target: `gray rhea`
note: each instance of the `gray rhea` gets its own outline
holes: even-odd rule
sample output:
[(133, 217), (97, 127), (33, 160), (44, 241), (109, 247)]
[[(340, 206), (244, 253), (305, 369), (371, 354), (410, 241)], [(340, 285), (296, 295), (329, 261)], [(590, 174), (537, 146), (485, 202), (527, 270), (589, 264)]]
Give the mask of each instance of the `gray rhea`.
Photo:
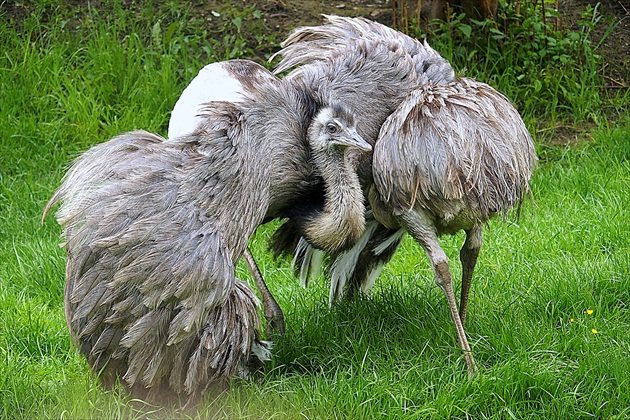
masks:
[[(369, 290), (383, 266), (393, 255), (405, 233), (409, 233), (422, 247), (431, 262), (436, 282), (444, 291), (469, 372), (477, 370), (464, 329), (471, 279), (481, 246), (483, 225), (493, 216), (519, 206), (523, 197), (530, 194), (529, 182), (536, 160), (533, 141), (517, 111), (507, 98), (488, 85), (466, 78), (456, 78), (448, 62), (427, 45), (383, 25), (365, 19), (326, 16), (328, 22), (321, 26), (299, 28), (284, 41), (277, 72), (292, 70), (285, 78), (310, 90), (327, 89), (334, 98), (348, 104), (354, 109), (364, 138), (374, 146), (374, 152), (362, 156), (358, 169), (363, 189), (370, 203), (365, 233), (350, 251), (332, 254), (330, 301), (339, 297), (344, 289), (348, 295)], [(459, 310), (454, 294), (448, 260), (438, 241), (439, 235), (456, 233), (465, 230), (466, 239), (461, 249), (462, 281)], [(289, 220), (276, 234), (274, 248), (278, 254), (298, 243), (296, 259), (302, 258), (302, 275), (314, 271), (309, 265), (320, 260), (305, 241), (292, 237), (300, 221)]]
[[(310, 142), (314, 167), (323, 180), (325, 200), (321, 209), (301, 222), (304, 237), (314, 247), (331, 252), (335, 252), (346, 249), (358, 240), (364, 229), (364, 219), (357, 220), (357, 214), (363, 215), (365, 211), (363, 195), (356, 170), (361, 152), (371, 151), (371, 145), (364, 141), (356, 131), (343, 132), (349, 130), (341, 123), (342, 118), (355, 124), (353, 116), (343, 109), (328, 108), (319, 114), (309, 130), (309, 138), (321, 140)], [(354, 139), (354, 149), (347, 150), (347, 139)], [(324, 131), (319, 134), (317, 130)]]
[[(260, 85), (278, 83), (278, 78), (262, 66), (248, 60), (231, 60), (207, 64), (190, 83), (179, 97), (171, 114), (168, 131), (170, 138), (193, 133), (203, 121), (201, 113), (206, 102), (238, 102), (245, 96), (255, 94)], [(354, 203), (361, 206), (363, 198), (348, 196), (348, 205), (334, 204), (349, 214), (351, 218), (347, 219), (342, 215), (334, 218), (328, 217), (328, 233), (326, 233), (326, 223), (313, 223), (313, 216), (317, 216), (323, 210), (321, 200), (321, 182), (319, 182), (317, 192), (309, 195), (315, 197), (316, 207), (310, 206), (308, 214), (299, 215), (305, 207), (303, 204), (291, 206), (290, 214), (296, 219), (300, 219), (300, 225), (307, 229), (300, 232), (325, 249), (334, 249), (339, 246), (346, 246), (356, 239), (353, 233), (342, 229), (351, 225), (341, 224), (339, 233), (335, 230), (339, 220), (350, 220), (355, 211), (361, 211), (362, 207), (357, 208)], [(266, 321), (268, 334), (284, 332), (284, 316), (279, 306), (267, 287), (250, 250), (246, 247), (243, 257), (259, 291), (263, 304)], [(345, 197), (347, 181), (341, 178), (327, 183), (335, 185), (335, 190), (328, 192), (337, 197)], [(312, 155), (316, 158), (327, 154), (325, 159), (317, 159), (323, 168), (337, 158), (329, 156), (335, 149), (321, 150)], [(360, 150), (354, 150), (345, 159), (344, 164), (349, 165), (348, 173), (355, 171)], [(330, 243), (321, 243), (312, 235), (317, 235)], [(306, 231), (310, 225), (318, 231)], [(321, 179), (321, 175), (317, 174), (317, 179)], [(351, 116), (346, 114), (346, 119)]]
[[(347, 197), (326, 193), (324, 209), (311, 222), (325, 227), (330, 221), (329, 211), (349, 216), (335, 227), (351, 237), (359, 237), (364, 227), (364, 215), (360, 206), (344, 214), (346, 203), (363, 196), (357, 177), (347, 173), (357, 151), (371, 148), (357, 133), (352, 115), (341, 106), (310, 95), (279, 79), (248, 93), (239, 103), (211, 102), (203, 109), (203, 121), (191, 135), (165, 139), (144, 131), (126, 133), (91, 148), (75, 161), (45, 209), (44, 217), (56, 203), (62, 203), (56, 215), (63, 228), (67, 258), (66, 266), (65, 313), (71, 336), (105, 386), (112, 387), (119, 379), (136, 397), (160, 404), (170, 401), (190, 409), (210, 389), (222, 389), (233, 376), (246, 375), (250, 368), (268, 359), (269, 343), (261, 340), (259, 332), (258, 300), (248, 285), (235, 277), (235, 264), (243, 254), (254, 231), (263, 221), (282, 216), (287, 207), (313, 187), (316, 171), (325, 184), (329, 180), (347, 179)], [(322, 235), (315, 229), (310, 239), (317, 244)]]

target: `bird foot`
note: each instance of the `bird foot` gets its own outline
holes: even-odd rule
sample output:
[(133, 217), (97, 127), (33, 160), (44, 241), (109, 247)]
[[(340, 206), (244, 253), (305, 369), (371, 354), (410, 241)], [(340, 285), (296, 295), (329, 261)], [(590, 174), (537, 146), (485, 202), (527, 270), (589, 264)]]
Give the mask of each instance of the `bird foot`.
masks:
[(467, 367), (468, 374), (468, 378), (471, 379), (479, 375), (479, 371), (478, 367), (475, 362), (471, 352), (466, 352), (464, 356)]
[(279, 308), (275, 311), (265, 311), (265, 318), (267, 322), (266, 333), (267, 337), (271, 337), (275, 335), (283, 335), (285, 331), (285, 325), (284, 316), (282, 312)]

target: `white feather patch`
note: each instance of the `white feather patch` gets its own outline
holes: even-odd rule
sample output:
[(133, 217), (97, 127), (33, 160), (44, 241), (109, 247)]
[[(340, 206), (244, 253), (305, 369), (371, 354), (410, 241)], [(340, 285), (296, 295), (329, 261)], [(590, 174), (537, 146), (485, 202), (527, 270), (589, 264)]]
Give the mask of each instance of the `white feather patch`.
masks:
[(323, 257), (323, 251), (317, 249), (312, 246), (302, 237), (301, 237), (296, 248), (294, 258), (292, 263), (292, 267), (295, 267), (298, 261), (299, 257), (303, 254), (299, 275), (300, 285), (305, 288), (308, 286), (309, 281), (319, 276), (321, 269)]
[(244, 88), (242, 84), (225, 69), (223, 63), (219, 62), (206, 65), (191, 82), (185, 89), (175, 105), (170, 117), (168, 132), (168, 137), (173, 138), (191, 134), (203, 119), (199, 117), (199, 111), (203, 104), (213, 101), (218, 101), (237, 102), (241, 100)]
[(406, 232), (404, 229), (400, 229), (390, 236), (385, 240), (376, 246), (374, 247), (373, 251), (376, 255), (380, 255), (391, 246), (395, 243), (401, 240)]
[(257, 357), (261, 362), (267, 362), (271, 360), (271, 350), (273, 347), (273, 343), (270, 341), (254, 341), (252, 344), (251, 353)]
[(331, 272), (331, 281), (329, 297), (329, 303), (331, 306), (334, 301), (339, 299), (346, 284), (348, 279), (354, 272), (359, 256), (366, 246), (378, 225), (377, 221), (371, 221), (366, 224), (365, 230), (355, 245), (349, 250), (338, 255), (332, 265)]
[(364, 282), (360, 285), (360, 289), (362, 293), (367, 293), (373, 286), (376, 280), (380, 274), (384, 266), (384, 264), (380, 263), (371, 271)]

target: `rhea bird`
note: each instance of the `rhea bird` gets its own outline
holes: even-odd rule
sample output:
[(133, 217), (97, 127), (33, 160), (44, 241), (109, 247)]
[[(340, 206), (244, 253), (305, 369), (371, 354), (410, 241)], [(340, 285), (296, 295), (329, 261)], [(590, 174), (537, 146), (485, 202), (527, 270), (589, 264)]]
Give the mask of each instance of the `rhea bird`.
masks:
[[(198, 74), (187, 86), (178, 99), (171, 113), (168, 130), (168, 134), (170, 138), (191, 134), (204, 122), (203, 110), (208, 102), (237, 102), (247, 95), (255, 94), (259, 85), (279, 83), (277, 77), (265, 68), (249, 60), (232, 60), (228, 61), (211, 63), (201, 69)], [(303, 190), (303, 196), (285, 209), (282, 216), (289, 217), (305, 229), (301, 231), (313, 246), (330, 251), (348, 248), (356, 240), (356, 235), (346, 229), (357, 227), (347, 222), (353, 220), (356, 216), (347, 219), (330, 206), (330, 201), (324, 202), (324, 188), (339, 198), (334, 203), (341, 203), (340, 198), (348, 198), (348, 204), (343, 206), (344, 213), (349, 215), (357, 206), (361, 206), (360, 199), (344, 192), (348, 190), (344, 178), (330, 179), (324, 185), (317, 174), (309, 175), (305, 173), (304, 177), (309, 177), (310, 186)], [(243, 258), (261, 295), (268, 333), (284, 333), (284, 316), (280, 307), (266, 285), (259, 268), (250, 250), (245, 248)], [(348, 174), (356, 167), (363, 150), (359, 149), (347, 150), (345, 161)], [(325, 210), (326, 205), (329, 205), (327, 213), (328, 223), (314, 223), (311, 219)], [(323, 154), (313, 154), (313, 160), (319, 160), (322, 168), (328, 164)], [(308, 229), (320, 230), (316, 238)], [(320, 242), (323, 238), (327, 243)], [(325, 234), (327, 228), (329, 233)]]
[[(358, 135), (353, 115), (338, 102), (328, 102), (324, 91), (313, 94), (283, 81), (274, 80), (247, 91), (237, 102), (208, 102), (196, 130), (190, 134), (166, 139), (142, 130), (123, 134), (91, 148), (75, 161), (45, 209), (44, 217), (55, 203), (62, 203), (55, 217), (62, 226), (67, 254), (64, 306), (66, 320), (73, 340), (106, 387), (112, 387), (119, 379), (135, 397), (158, 403), (184, 401), (184, 410), (194, 405), (209, 389), (223, 388), (230, 378), (248, 373), (249, 369), (269, 358), (269, 345), (259, 334), (258, 300), (248, 285), (235, 277), (235, 267), (257, 226), (266, 220), (282, 215), (314, 183), (344, 184), (346, 188), (326, 189), (323, 206), (303, 220), (303, 234), (312, 242), (332, 251), (340, 242), (330, 242), (331, 230), (338, 229), (352, 242), (364, 231), (363, 198), (355, 168), (357, 151), (368, 151), (372, 147)], [(224, 71), (237, 73), (245, 67), (257, 67), (255, 63), (240, 61), (223, 64)], [(329, 212), (348, 217), (342, 221), (329, 217)]]
[[(464, 328), (472, 276), (481, 247), (483, 226), (491, 217), (519, 206), (523, 197), (530, 194), (529, 182), (536, 160), (533, 141), (518, 112), (506, 97), (488, 85), (468, 78), (456, 78), (450, 64), (429, 46), (381, 24), (364, 19), (326, 16), (328, 22), (322, 26), (298, 28), (283, 42), (277, 73), (293, 69), (285, 78), (306, 86), (311, 90), (327, 89), (333, 97), (355, 108), (363, 137), (375, 147), (373, 153), (364, 155), (357, 170), (370, 205), (370, 220), (363, 235), (351, 250), (333, 254), (330, 300), (337, 299), (344, 292), (368, 291), (401, 242), (406, 231), (421, 245), (430, 260), (436, 282), (444, 292), (469, 372), (477, 369)], [(305, 275), (313, 270), (309, 265), (315, 258), (311, 247), (297, 236), (299, 222), (290, 220), (276, 232), (274, 248), (277, 254), (289, 251), (303, 254), (301, 273)], [(442, 234), (452, 234), (465, 230), (466, 237), (460, 252), (462, 279), (459, 308), (455, 299), (448, 259), (438, 240)]]

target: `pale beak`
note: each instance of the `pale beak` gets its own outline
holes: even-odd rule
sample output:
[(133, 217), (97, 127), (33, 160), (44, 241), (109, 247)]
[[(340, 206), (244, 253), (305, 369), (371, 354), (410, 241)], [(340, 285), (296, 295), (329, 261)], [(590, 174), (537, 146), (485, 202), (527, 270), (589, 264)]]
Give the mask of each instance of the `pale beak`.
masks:
[(368, 152), (372, 150), (372, 146), (366, 141), (355, 131), (348, 136), (338, 140), (339, 144), (344, 145), (350, 147), (354, 147), (364, 152)]

